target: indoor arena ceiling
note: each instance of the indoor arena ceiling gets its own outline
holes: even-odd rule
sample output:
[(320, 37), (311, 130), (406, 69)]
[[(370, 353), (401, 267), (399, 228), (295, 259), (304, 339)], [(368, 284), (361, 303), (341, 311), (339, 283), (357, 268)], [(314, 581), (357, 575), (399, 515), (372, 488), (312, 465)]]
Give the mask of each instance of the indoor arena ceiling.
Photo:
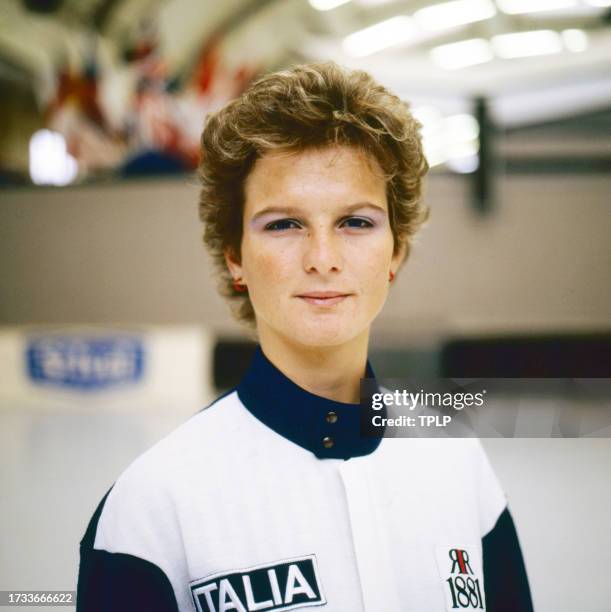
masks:
[(446, 99), (483, 95), (499, 97), (496, 111), (506, 124), (543, 120), (567, 114), (567, 109), (580, 112), (608, 106), (611, 99), (611, 0), (455, 0), (447, 3), (424, 0), (136, 0), (3, 0), (0, 10), (0, 75), (4, 81), (35, 81), (44, 93), (53, 64), (59, 57), (75, 53), (88, 33), (95, 32), (103, 38), (110, 53), (119, 54), (147, 29), (155, 29), (168, 69), (178, 72), (187, 69), (206, 40), (219, 33), (234, 40), (232, 54), (262, 59), (262, 65), (274, 67), (312, 59), (333, 59), (346, 65), (363, 67), (397, 91), (409, 96), (435, 96)]

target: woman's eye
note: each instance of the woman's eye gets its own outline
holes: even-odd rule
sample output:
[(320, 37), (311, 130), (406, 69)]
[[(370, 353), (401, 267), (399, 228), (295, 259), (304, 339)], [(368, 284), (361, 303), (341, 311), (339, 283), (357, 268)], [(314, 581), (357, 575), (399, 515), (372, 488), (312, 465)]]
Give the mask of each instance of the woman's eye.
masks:
[(373, 227), (373, 223), (366, 219), (357, 217), (352, 217), (347, 219), (342, 223), (351, 228), (355, 228), (360, 229)]
[(278, 220), (270, 223), (265, 226), (265, 229), (273, 231), (293, 229), (297, 229), (301, 226), (295, 220), (289, 219), (281, 219), (283, 220)]

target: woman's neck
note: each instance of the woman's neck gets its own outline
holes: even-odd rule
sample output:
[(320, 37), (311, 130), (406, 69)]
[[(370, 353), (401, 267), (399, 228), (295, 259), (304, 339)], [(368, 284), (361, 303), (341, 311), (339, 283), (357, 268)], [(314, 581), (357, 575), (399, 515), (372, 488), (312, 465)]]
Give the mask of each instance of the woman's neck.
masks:
[(313, 347), (298, 345), (275, 333), (268, 333), (259, 329), (259, 340), (264, 354), (281, 372), (299, 386), (316, 395), (344, 403), (358, 403), (360, 394), (360, 379), (365, 375), (366, 367), (369, 335), (368, 331), (346, 343), (338, 346)]

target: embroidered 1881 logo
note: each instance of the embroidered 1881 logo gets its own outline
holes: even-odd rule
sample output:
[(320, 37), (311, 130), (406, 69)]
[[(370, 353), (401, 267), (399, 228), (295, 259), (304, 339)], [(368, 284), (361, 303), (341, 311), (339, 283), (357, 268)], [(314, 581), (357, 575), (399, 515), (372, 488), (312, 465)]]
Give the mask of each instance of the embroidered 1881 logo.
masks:
[(247, 568), (224, 571), (194, 582), (190, 586), (196, 608), (200, 612), (221, 612), (230, 611), (242, 612), (291, 610), (296, 608), (321, 605), (326, 603), (321, 587), (314, 554), (302, 557), (279, 561)]
[(484, 590), (480, 559), (477, 548), (473, 546), (452, 547), (448, 546), (437, 546), (436, 551), (436, 557), (438, 566), (443, 584), (448, 611), (466, 609), (485, 610)]

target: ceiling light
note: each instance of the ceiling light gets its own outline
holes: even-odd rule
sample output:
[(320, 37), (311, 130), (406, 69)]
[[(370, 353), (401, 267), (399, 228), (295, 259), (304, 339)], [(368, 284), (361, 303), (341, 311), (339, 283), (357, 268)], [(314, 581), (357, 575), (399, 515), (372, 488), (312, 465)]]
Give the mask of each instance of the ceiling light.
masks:
[(588, 39), (587, 35), (583, 30), (577, 29), (567, 29), (561, 32), (562, 39), (566, 48), (570, 51), (575, 52), (583, 52), (588, 46)]
[(454, 142), (464, 142), (475, 141), (479, 136), (479, 124), (477, 120), (474, 116), (467, 113), (461, 113), (446, 117), (444, 121), (446, 136)]
[(414, 13), (414, 18), (420, 27), (427, 30), (436, 30), (450, 28), (487, 19), (493, 17), (496, 13), (496, 9), (493, 3), (489, 0), (454, 0), (454, 1), (438, 4), (426, 7), (419, 10)]
[(421, 105), (413, 108), (412, 113), (415, 119), (423, 125), (423, 129), (432, 124), (435, 124), (442, 120), (443, 116), (440, 110), (434, 106), (428, 105)]
[(390, 2), (394, 2), (394, 0), (358, 0), (358, 4), (368, 7), (371, 7), (378, 6), (390, 3)]
[(489, 42), (484, 39), (477, 38), (435, 47), (430, 52), (430, 56), (434, 63), (440, 67), (449, 70), (458, 69), (487, 62), (493, 59), (494, 55)]
[(355, 57), (361, 57), (372, 54), (376, 52), (402, 42), (405, 42), (414, 36), (417, 30), (412, 18), (405, 16), (397, 16), (364, 29), (351, 34), (344, 39), (342, 45), (345, 52)]
[(73, 182), (78, 173), (78, 163), (67, 151), (66, 142), (62, 134), (45, 129), (33, 133), (29, 143), (29, 169), (32, 182), (39, 185), (51, 185), (62, 186)]
[(496, 0), (496, 4), (501, 11), (507, 14), (517, 14), (556, 10), (573, 7), (577, 4), (577, 0)]
[(311, 6), (317, 10), (322, 11), (327, 11), (347, 3), (351, 0), (309, 0)]
[[(473, 115), (466, 113), (461, 113), (443, 117), (437, 110), (429, 107), (422, 107), (414, 111), (430, 118), (431, 122), (425, 125), (422, 131), (423, 146), (428, 163), (432, 167), (452, 160), (456, 161), (455, 171), (471, 172), (477, 167), (477, 155), (479, 148), (479, 124)], [(458, 166), (462, 166), (462, 170), (458, 170)]]
[(479, 168), (479, 156), (477, 152), (473, 153), (466, 152), (459, 157), (451, 158), (446, 161), (446, 166), (456, 173), (467, 174), (473, 173)]
[(430, 168), (440, 165), (447, 161), (447, 156), (444, 151), (440, 148), (430, 145), (427, 142), (423, 142), (423, 148), (424, 154)]
[(456, 160), (465, 157), (471, 157), (477, 154), (479, 150), (479, 141), (469, 141), (467, 142), (461, 142), (449, 143), (446, 149), (445, 153), (448, 160), (452, 159)]
[(496, 55), (504, 59), (526, 57), (556, 53), (562, 51), (563, 47), (561, 37), (557, 32), (549, 30), (538, 30), (498, 35), (492, 37), (491, 42)]

